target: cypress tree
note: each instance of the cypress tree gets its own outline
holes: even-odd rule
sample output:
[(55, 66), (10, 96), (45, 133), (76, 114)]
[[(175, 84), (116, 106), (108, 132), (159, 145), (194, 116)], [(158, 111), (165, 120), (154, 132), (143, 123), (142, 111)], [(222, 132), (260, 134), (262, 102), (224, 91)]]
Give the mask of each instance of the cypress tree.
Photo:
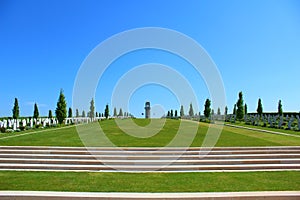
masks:
[(33, 118), (37, 119), (39, 117), (39, 113), (37, 104), (35, 102), (34, 107), (34, 109)]
[(194, 112), (193, 108), (192, 103), (190, 103), (189, 114), (190, 117), (193, 117), (194, 116)]
[(89, 116), (90, 118), (94, 118), (95, 116), (95, 109), (94, 102), (93, 97), (90, 103), (90, 107)]
[(68, 117), (71, 118), (72, 118), (73, 114), (72, 113), (72, 108), (70, 106), (68, 112)]
[(53, 118), (52, 111), (50, 109), (48, 113), (48, 118), (51, 118), (49, 119)]
[(225, 108), (224, 115), (227, 116), (228, 112), (228, 107), (226, 106)]
[(261, 100), (259, 97), (257, 111), (258, 115), (260, 115), (261, 116), (263, 112), (263, 109)]
[(177, 119), (178, 115), (177, 110), (175, 110), (175, 116)]
[(82, 117), (86, 117), (85, 111), (83, 109), (82, 113)]
[(278, 113), (281, 117), (283, 114), (282, 104), (281, 100), (279, 100), (278, 105)]
[(219, 107), (218, 106), (217, 115), (221, 115), (221, 112)]
[(208, 99), (206, 99), (205, 103), (204, 107), (205, 106), (204, 112), (204, 116), (207, 118), (209, 118), (211, 113), (211, 107), (210, 109), (211, 103), (212, 102)]
[(118, 116), (121, 116), (119, 117), (123, 116), (123, 113), (122, 108), (120, 108)]
[(236, 112), (237, 118), (238, 120), (242, 120), (244, 117), (244, 109), (243, 96), (242, 92), (239, 92), (239, 98), (236, 105), (237, 106), (237, 110)]
[(63, 95), (63, 91), (61, 88), (59, 98), (57, 104), (56, 110), (55, 111), (56, 117), (59, 123), (59, 124), (63, 124), (62, 123), (67, 116), (67, 106), (64, 94)]
[(20, 110), (19, 112), (19, 110), (18, 99), (16, 98), (15, 97), (14, 106), (12, 110), (13, 114), (13, 119), (18, 119), (19, 117)]
[(109, 108), (108, 103), (105, 108), (104, 115), (107, 120), (109, 116)]
[(114, 107), (113, 116), (116, 117), (117, 115), (117, 111), (116, 107)]
[(76, 109), (76, 117), (79, 117), (79, 111), (80, 110)]
[(233, 115), (236, 115), (236, 104), (234, 104)]
[(180, 117), (183, 117), (184, 115), (184, 110), (183, 105), (181, 105), (180, 112)]
[(245, 104), (244, 108), (244, 112), (246, 116), (248, 111), (247, 108), (247, 104)]

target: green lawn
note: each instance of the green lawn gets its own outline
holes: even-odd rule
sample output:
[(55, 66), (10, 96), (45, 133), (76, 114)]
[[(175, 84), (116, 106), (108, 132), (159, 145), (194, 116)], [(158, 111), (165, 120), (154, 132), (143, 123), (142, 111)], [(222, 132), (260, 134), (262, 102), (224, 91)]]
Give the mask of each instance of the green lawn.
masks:
[[(0, 190), (24, 190), (47, 191), (58, 191), (123, 192), (214, 192), (243, 191), (300, 191), (300, 172), (243, 172), (239, 173), (235, 172), (209, 173), (108, 173), (66, 172), (29, 172), (7, 171), (0, 171)], [(6, 145), (37, 146), (84, 146), (74, 126), (70, 126), (59, 129), (56, 128), (41, 130), (34, 132), (25, 132), (10, 134), (0, 134), (0, 146)], [(167, 120), (161, 131), (151, 137), (145, 138), (134, 137), (127, 134), (119, 128), (114, 120), (101, 121), (100, 124), (106, 135), (114, 144), (119, 146), (146, 147), (157, 147), (167, 145), (176, 135), (180, 122), (179, 120)], [(235, 146), (287, 146), (300, 145), (300, 138), (272, 134), (229, 127), (224, 127), (216, 146), (226, 147)], [(209, 124), (200, 122), (199, 127), (196, 122), (185, 122), (185, 129), (189, 130), (190, 126), (198, 126), (198, 130), (191, 146), (201, 146), (207, 132)], [(84, 131), (84, 135), (96, 140), (98, 132), (90, 128), (99, 124), (95, 123), (92, 124), (78, 126)], [(142, 127), (146, 127), (151, 124), (150, 120), (136, 119), (135, 123)], [(190, 137), (188, 130), (180, 139), (184, 140)], [(135, 131), (136, 127), (128, 127), (128, 130)], [(14, 135), (18, 136), (11, 138), (3, 138)], [(125, 120), (120, 123), (128, 123)], [(215, 128), (214, 124), (211, 128)]]
[(247, 172), (237, 173), (233, 172), (227, 173), (146, 173), (142, 174), (130, 173), (101, 173), (45, 172), (14, 172), (2, 171), (0, 174), (0, 190), (17, 190), (40, 191), (66, 191), (89, 192), (215, 192), (244, 191), (300, 191), (300, 172)]
[[(54, 128), (36, 132), (29, 134), (29, 132), (16, 133), (19, 134), (24, 134), (17, 137), (9, 138), (3, 138), (9, 134), (1, 134), (0, 141), (0, 146), (84, 146), (74, 126), (66, 127), (60, 129)], [(100, 124), (107, 137), (115, 146), (132, 147), (154, 147), (165, 146), (176, 136), (178, 128), (180, 124), (180, 120), (167, 120), (161, 131), (150, 137), (142, 138), (132, 136), (127, 134), (119, 128), (114, 120), (101, 121)], [(230, 127), (224, 127), (216, 146), (224, 147), (237, 146), (300, 146), (300, 138), (273, 134)], [(188, 131), (182, 136), (181, 140), (187, 140), (193, 137), (192, 146), (196, 147), (201, 146), (206, 135), (209, 124), (200, 122), (196, 136), (194, 138)], [(98, 141), (97, 138), (98, 132), (90, 128), (92, 126), (98, 126), (95, 122), (93, 125), (89, 124), (79, 126), (85, 131), (83, 135), (95, 141), (102, 146), (102, 140)], [(148, 120), (138, 119), (134, 122), (142, 127), (146, 127), (151, 122)], [(186, 122), (185, 129), (189, 130), (189, 126), (195, 126), (195, 122)], [(134, 131), (135, 127), (128, 127), (133, 131)], [(122, 123), (128, 123), (125, 119)]]

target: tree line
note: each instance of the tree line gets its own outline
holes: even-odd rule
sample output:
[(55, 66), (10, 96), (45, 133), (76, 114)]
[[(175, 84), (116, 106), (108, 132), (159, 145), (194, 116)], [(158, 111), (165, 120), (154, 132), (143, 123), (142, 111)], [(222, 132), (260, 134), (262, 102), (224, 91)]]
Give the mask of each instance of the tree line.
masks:
[[(68, 117), (70, 118), (73, 117), (73, 112), (71, 107), (70, 106), (67, 112), (67, 105), (65, 96), (62, 89), (61, 88), (60, 92), (55, 111), (55, 116), (59, 123), (62, 124), (64, 120)], [(94, 99), (90, 100), (90, 105), (89, 112), (86, 114), (84, 110), (82, 112), (80, 116), (79, 111), (80, 110), (76, 109), (75, 117), (88, 117), (92, 118), (97, 117), (105, 117), (106, 119), (110, 116), (109, 112), (109, 108), (108, 103), (105, 107), (105, 109), (103, 113), (101, 113), (95, 112), (95, 106)], [(12, 111), (12, 118), (17, 120), (20, 116), (20, 109), (18, 101), (17, 97), (16, 99), (15, 97), (14, 104)], [(33, 118), (39, 118), (39, 112), (37, 103), (34, 103), (34, 104)], [(48, 118), (53, 118), (52, 110), (49, 110), (48, 114)], [(125, 112), (126, 115), (130, 115), (129, 114)], [(118, 115), (122, 114), (124, 112), (122, 112)]]

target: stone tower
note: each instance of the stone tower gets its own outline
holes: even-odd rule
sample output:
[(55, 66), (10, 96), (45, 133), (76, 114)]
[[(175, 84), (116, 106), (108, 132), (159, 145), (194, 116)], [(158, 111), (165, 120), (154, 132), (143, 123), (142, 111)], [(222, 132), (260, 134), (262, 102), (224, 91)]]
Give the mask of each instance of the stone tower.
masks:
[(145, 105), (145, 116), (146, 120), (148, 118), (150, 118), (150, 113), (151, 107), (150, 106), (150, 102), (146, 102)]

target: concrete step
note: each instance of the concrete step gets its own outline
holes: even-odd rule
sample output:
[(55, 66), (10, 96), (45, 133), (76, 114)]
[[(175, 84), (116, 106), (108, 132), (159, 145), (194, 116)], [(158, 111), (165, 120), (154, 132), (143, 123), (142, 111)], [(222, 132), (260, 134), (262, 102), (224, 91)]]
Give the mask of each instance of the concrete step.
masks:
[(210, 151), (199, 151), (201, 148), (191, 148), (184, 152), (182, 148), (169, 148), (161, 151), (156, 148), (127, 148), (126, 152), (118, 149), (108, 148), (92, 148), (90, 152), (86, 148), (66, 147), (0, 147), (0, 170), (7, 170), (60, 171), (123, 171), (140, 172), (161, 171), (166, 172), (177, 171), (181, 172), (188, 171), (238, 171), (285, 170), (300, 170), (300, 147), (267, 147), (215, 148)]
[(89, 160), (83, 159), (36, 159), (28, 158), (30, 159), (22, 158), (0, 158), (0, 163), (19, 164), (57, 164), (90, 165), (136, 165), (134, 166), (143, 165), (200, 165), (218, 165), (216, 164), (225, 165), (250, 164), (300, 164), (300, 158), (294, 159), (235, 159), (213, 160), (156, 160), (107, 160), (87, 159)]
[(131, 171), (135, 172), (148, 171), (203, 171), (218, 170), (222, 171), (231, 170), (282, 170), (280, 169), (288, 170), (295, 170), (295, 169), (299, 170), (300, 164), (258, 164), (236, 165), (175, 165), (177, 166), (170, 165), (164, 166), (142, 165), (133, 165), (129, 166), (123, 165), (69, 165), (49, 164), (43, 165), (45, 164), (22, 164), (0, 163), (0, 169), (3, 170), (53, 170), (82, 171), (114, 171), (112, 170), (121, 171)]
[(65, 154), (67, 155), (61, 154), (0, 154), (0, 158), (19, 158), (50, 159), (87, 159), (110, 160), (188, 160), (211, 159), (217, 159), (221, 160), (226, 159), (279, 159), (296, 158), (300, 158), (300, 154), (245, 154), (213, 155), (175, 155), (137, 155), (92, 155), (86, 154), (88, 155)]
[(0, 199), (3, 200), (38, 200), (42, 199), (47, 200), (59, 200), (63, 199), (66, 200), (70, 199), (79, 200), (85, 199), (86, 200), (108, 200), (106, 199), (115, 200), (134, 200), (138, 199), (145, 200), (151, 200), (155, 199), (160, 200), (170, 200), (174, 199), (175, 200), (179, 199), (188, 200), (241, 200), (294, 200), (300, 200), (300, 191), (274, 191), (252, 192), (215, 192), (207, 193), (209, 192), (197, 193), (193, 192), (185, 193), (124, 193), (109, 192), (105, 193), (89, 192), (57, 192), (35, 191), (0, 191)]
[(290, 153), (296, 154), (300, 154), (300, 150), (285, 150), (287, 149), (280, 150), (274, 149), (276, 150), (264, 150), (266, 149), (258, 150), (228, 150), (224, 151), (219, 150), (207, 151), (121, 151), (113, 150), (115, 151), (101, 150), (89, 150), (91, 151), (83, 150), (30, 150), (28, 149), (24, 150), (18, 149), (14, 150), (6, 149), (1, 149), (0, 152), (0, 157), (2, 153), (3, 154), (61, 154), (65, 155), (69, 154), (78, 155), (118, 155), (133, 156), (138, 155), (136, 156), (161, 155), (214, 155), (218, 155), (241, 154), (292, 154)]

